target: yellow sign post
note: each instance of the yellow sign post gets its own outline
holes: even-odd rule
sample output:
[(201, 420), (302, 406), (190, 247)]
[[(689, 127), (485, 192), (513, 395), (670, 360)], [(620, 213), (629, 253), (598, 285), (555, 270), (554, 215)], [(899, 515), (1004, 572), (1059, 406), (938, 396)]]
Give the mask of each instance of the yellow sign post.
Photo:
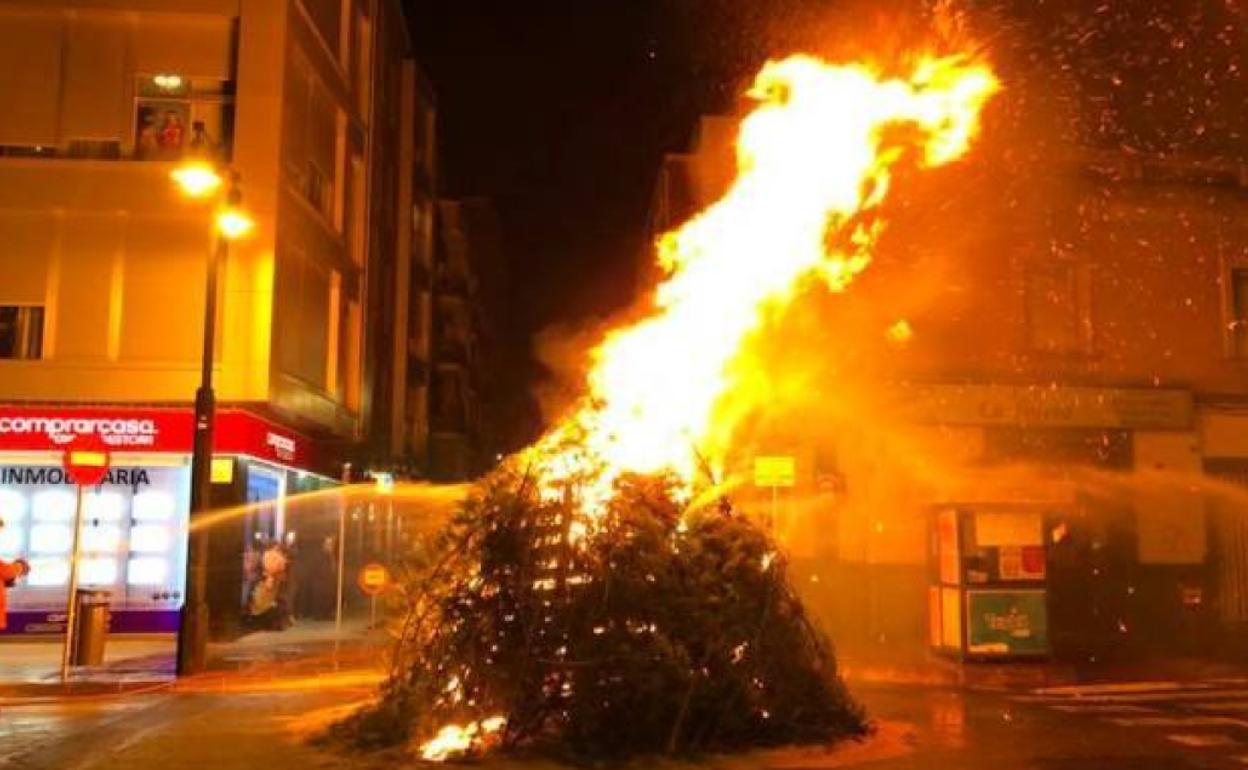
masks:
[(757, 487), (764, 488), (793, 487), (796, 483), (796, 462), (793, 456), (760, 456), (755, 459), (754, 468), (754, 482)]
[(369, 563), (361, 569), (357, 580), (360, 590), (370, 598), (370, 628), (376, 627), (376, 600), (379, 595), (389, 588), (391, 581), (389, 573), (384, 565), (377, 563)]

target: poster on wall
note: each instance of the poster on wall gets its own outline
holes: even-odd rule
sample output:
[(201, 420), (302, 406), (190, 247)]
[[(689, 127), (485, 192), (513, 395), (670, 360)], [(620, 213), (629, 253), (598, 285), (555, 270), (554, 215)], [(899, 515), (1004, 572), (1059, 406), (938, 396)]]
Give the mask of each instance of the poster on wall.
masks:
[(1001, 546), (998, 550), (998, 572), (1000, 579), (1008, 581), (1042, 581), (1046, 575), (1046, 555), (1043, 546)]
[(967, 592), (967, 652), (973, 655), (1004, 657), (1048, 655), (1049, 650), (1047, 619), (1046, 591), (1041, 590), (973, 590)]
[(134, 156), (141, 160), (175, 160), (181, 158), (190, 136), (192, 123), (189, 102), (182, 101), (145, 99), (140, 101), (136, 111), (135, 140)]

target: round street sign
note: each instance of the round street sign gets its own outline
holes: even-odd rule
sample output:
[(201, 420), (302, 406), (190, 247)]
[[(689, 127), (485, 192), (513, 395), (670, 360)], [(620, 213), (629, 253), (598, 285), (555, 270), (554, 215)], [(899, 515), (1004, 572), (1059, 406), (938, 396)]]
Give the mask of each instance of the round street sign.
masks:
[(80, 486), (93, 486), (102, 482), (106, 476), (111, 462), (110, 452), (105, 448), (81, 441), (74, 441), (63, 450), (62, 459), (62, 467), (71, 481)]
[(374, 597), (382, 593), (390, 583), (390, 577), (385, 566), (378, 563), (369, 563), (362, 568), (358, 576), (358, 585), (361, 591), (367, 596)]

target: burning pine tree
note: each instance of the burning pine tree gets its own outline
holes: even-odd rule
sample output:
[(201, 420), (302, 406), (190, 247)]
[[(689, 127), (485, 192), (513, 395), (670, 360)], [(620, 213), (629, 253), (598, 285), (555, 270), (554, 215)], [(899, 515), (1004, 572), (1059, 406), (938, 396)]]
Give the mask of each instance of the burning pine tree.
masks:
[(544, 500), (534, 478), (506, 469), (482, 484), (431, 552), (441, 556), (423, 569), (411, 597), (394, 673), (376, 710), (356, 720), (355, 735), (366, 743), (433, 735), (421, 750), (426, 759), (442, 759), (488, 747), (557, 748), (579, 756), (596, 757), (826, 741), (863, 732), (864, 720), (838, 678), (830, 647), (810, 621), (784, 575), (783, 560), (770, 537), (725, 504), (690, 514), (679, 505), (679, 482), (672, 476), (623, 476), (599, 518), (596, 536), (579, 540), (570, 525), (580, 516), (573, 502)]
[(862, 718), (837, 676), (830, 647), (812, 626), (784, 574), (783, 559), (771, 538), (725, 501), (699, 509), (688, 502), (728, 470), (728, 453), (738, 418), (757, 405), (750, 341), (769, 314), (780, 310), (813, 278), (840, 292), (869, 266), (893, 167), (905, 160), (929, 167), (953, 162), (966, 152), (997, 81), (989, 69), (967, 56), (921, 58), (906, 78), (887, 79), (865, 66), (839, 66), (800, 55), (765, 66), (750, 93), (760, 104), (742, 123), (738, 143), (738, 180), (721, 200), (660, 241), (659, 255), (666, 273), (648, 318), (611, 333), (594, 353), (585, 397), (564, 422), (478, 487), (410, 587), (395, 670), (378, 707), (354, 720), (357, 740), (419, 738), (425, 758), (442, 759), (498, 744), (509, 747), (556, 745), (592, 757), (647, 752), (681, 752), (828, 740), (863, 731)]

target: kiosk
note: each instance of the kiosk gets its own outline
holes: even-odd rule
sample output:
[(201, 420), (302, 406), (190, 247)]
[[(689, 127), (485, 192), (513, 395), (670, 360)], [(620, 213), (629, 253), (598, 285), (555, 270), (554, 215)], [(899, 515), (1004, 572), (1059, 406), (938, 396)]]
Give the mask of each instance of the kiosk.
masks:
[(1023, 659), (1045, 658), (1050, 655), (1044, 528), (1045, 508), (1038, 504), (950, 504), (933, 510), (930, 543), (929, 620), (930, 644), (936, 652), (963, 660)]

